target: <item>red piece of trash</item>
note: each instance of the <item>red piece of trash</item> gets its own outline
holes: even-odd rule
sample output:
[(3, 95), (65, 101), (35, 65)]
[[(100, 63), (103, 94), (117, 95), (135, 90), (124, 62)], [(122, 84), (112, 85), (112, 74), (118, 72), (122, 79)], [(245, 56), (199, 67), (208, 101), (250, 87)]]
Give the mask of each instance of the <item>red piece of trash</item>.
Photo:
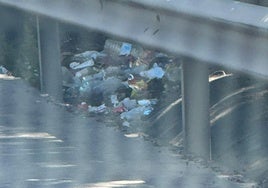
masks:
[(127, 111), (125, 107), (123, 106), (118, 106), (120, 107), (115, 107), (113, 110), (113, 112), (120, 113)]

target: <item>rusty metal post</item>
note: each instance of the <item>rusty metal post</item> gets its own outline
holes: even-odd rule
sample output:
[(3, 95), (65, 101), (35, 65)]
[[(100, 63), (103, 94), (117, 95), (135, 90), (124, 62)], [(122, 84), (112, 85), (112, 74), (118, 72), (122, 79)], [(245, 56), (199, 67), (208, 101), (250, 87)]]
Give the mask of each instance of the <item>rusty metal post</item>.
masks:
[(211, 159), (211, 140), (209, 118), (209, 91), (208, 72), (208, 68), (206, 64), (189, 61), (183, 62), (182, 69), (182, 88), (183, 110), (183, 123), (184, 145), (186, 153), (193, 154), (207, 159)]
[(62, 76), (60, 58), (59, 34), (57, 21), (46, 17), (37, 16), (37, 26), (38, 42), (39, 54), (40, 72), (41, 92), (49, 94), (50, 96), (59, 101), (62, 101), (63, 97), (62, 86)]

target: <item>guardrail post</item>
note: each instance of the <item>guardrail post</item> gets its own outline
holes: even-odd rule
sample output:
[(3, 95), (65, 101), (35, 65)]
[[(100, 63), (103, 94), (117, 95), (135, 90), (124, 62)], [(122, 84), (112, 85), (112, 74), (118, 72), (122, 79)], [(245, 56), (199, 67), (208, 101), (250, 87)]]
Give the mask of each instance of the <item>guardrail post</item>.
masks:
[(184, 146), (187, 153), (193, 154), (207, 159), (211, 158), (211, 148), (210, 144), (211, 140), (209, 118), (209, 93), (208, 70), (208, 66), (202, 63), (188, 61), (183, 63), (182, 68), (182, 84), (183, 122)]
[(48, 94), (58, 101), (62, 101), (63, 97), (62, 86), (62, 76), (60, 58), (59, 34), (58, 29), (58, 25), (57, 21), (46, 17), (37, 16), (37, 30), (38, 38), (39, 58), (41, 90), (42, 93), (46, 93)]

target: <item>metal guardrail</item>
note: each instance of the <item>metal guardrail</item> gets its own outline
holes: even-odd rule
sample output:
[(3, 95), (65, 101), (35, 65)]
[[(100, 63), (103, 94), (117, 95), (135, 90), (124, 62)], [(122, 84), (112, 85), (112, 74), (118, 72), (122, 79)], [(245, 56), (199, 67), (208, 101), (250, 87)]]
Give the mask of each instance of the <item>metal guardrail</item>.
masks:
[(182, 0), (179, 2), (172, 0), (149, 0), (145, 1), (141, 0), (118, 1), (114, 0), (71, 0), (67, 1), (63, 0), (41, 0), (37, 1), (33, 0), (0, 0), (0, 4), (12, 6), (63, 21), (84, 26), (110, 34), (119, 36), (149, 46), (175, 53), (193, 57), (199, 60), (216, 64), (223, 65), (247, 72), (255, 73), (267, 76), (268, 42), (268, 8), (232, 1), (206, 0), (199, 1), (189, 0)]

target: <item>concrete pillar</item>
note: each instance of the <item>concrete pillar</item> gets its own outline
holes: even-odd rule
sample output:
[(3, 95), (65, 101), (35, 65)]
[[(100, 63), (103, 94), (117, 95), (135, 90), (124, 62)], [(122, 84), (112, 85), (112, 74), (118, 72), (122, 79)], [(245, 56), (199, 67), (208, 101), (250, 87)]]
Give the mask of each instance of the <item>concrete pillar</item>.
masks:
[(38, 42), (39, 52), (40, 72), (41, 92), (49, 94), (50, 96), (59, 101), (62, 101), (63, 97), (62, 86), (62, 77), (60, 57), (59, 33), (57, 21), (46, 17), (37, 16), (37, 24)]
[(211, 159), (211, 148), (210, 144), (211, 140), (210, 130), (209, 115), (209, 93), (208, 70), (208, 66), (202, 63), (188, 61), (183, 63), (182, 68), (182, 80), (183, 118), (183, 123), (184, 145), (186, 153), (194, 154), (194, 155), (202, 157), (206, 159)]

